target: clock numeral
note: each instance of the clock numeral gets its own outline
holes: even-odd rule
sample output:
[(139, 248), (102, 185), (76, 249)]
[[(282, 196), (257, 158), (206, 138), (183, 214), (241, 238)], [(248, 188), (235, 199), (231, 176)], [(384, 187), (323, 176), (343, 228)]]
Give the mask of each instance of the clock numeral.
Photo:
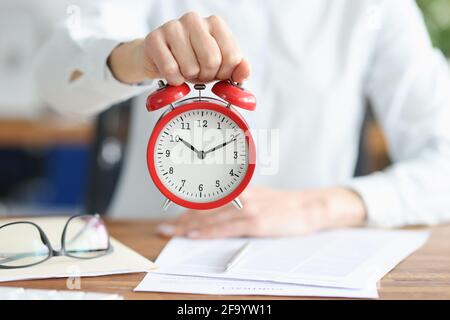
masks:
[(236, 151), (234, 151), (234, 159), (237, 159), (238, 157), (238, 152)]
[(206, 120), (197, 120), (198, 124), (198, 128), (199, 127), (207, 128), (208, 124), (208, 121)]
[(180, 129), (185, 130), (190, 130), (190, 123), (186, 123), (182, 122), (181, 125), (182, 128)]
[(178, 191), (180, 192), (181, 190), (184, 186), (186, 182), (186, 180), (182, 179), (184, 180), (181, 180), (182, 185), (180, 187)]
[(170, 150), (166, 150), (165, 153), (166, 157), (170, 157)]
[(170, 142), (179, 142), (180, 140), (180, 138), (177, 134), (176, 136), (170, 135), (171, 139), (170, 137)]
[(202, 184), (200, 184), (198, 188), (200, 192), (204, 190), (204, 185)]
[(221, 130), (221, 123), (219, 122), (217, 122), (218, 127), (216, 128), (219, 130)]
[(233, 169), (229, 172), (230, 176), (236, 177), (238, 177), (240, 176), (236, 174)]
[(171, 167), (169, 169), (169, 174), (173, 174), (174, 173), (174, 169), (175, 168)]
[(216, 180), (216, 187), (219, 188), (220, 186), (220, 180)]

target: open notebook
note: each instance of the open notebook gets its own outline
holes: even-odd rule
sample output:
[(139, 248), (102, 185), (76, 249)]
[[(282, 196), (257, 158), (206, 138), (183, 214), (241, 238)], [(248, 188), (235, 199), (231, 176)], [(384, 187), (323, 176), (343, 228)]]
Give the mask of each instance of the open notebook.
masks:
[[(41, 264), (30, 267), (18, 269), (0, 269), (0, 282), (19, 280), (47, 278), (70, 277), (80, 277), (118, 274), (142, 272), (146, 272), (156, 268), (153, 263), (111, 237), (111, 243), (113, 247), (113, 251), (109, 254), (95, 259), (83, 260), (67, 257), (54, 257)], [(66, 217), (40, 217), (29, 219), (0, 219), (0, 226), (13, 221), (31, 221), (39, 225), (47, 235), (55, 250), (60, 250), (60, 241), (63, 228), (68, 218)], [(17, 233), (17, 237), (22, 236)], [(12, 243), (16, 239), (11, 239)]]

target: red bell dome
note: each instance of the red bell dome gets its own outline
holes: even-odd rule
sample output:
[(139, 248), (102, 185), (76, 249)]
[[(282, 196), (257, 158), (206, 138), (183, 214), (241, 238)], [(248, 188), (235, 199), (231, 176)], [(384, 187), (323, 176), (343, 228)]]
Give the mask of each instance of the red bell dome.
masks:
[(190, 93), (190, 88), (188, 84), (184, 83), (179, 86), (173, 86), (169, 85), (163, 86), (159, 89), (148, 96), (146, 106), (149, 111), (155, 111), (173, 103), (181, 99)]
[(255, 110), (256, 106), (256, 99), (254, 95), (248, 91), (239, 86), (232, 83), (230, 80), (217, 82), (212, 88), (212, 92), (222, 99), (234, 106), (247, 110), (251, 111)]

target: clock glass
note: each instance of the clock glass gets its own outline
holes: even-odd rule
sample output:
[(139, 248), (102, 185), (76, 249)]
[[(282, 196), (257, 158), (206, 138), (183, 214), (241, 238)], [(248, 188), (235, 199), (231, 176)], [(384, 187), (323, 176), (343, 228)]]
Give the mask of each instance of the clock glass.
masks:
[(228, 196), (240, 186), (247, 173), (249, 160), (247, 139), (245, 129), (229, 112), (223, 112), (216, 108), (198, 108), (176, 113), (161, 125), (155, 137), (153, 155), (154, 168), (161, 184), (172, 194), (183, 200), (196, 203), (214, 202)]

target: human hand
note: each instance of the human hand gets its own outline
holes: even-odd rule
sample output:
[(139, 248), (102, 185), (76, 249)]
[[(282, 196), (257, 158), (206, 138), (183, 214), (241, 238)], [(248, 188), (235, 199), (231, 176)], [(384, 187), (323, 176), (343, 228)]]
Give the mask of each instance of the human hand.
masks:
[(215, 210), (205, 211), (196, 211), (190, 210), (178, 217), (164, 223), (158, 227), (158, 232), (164, 236), (185, 236), (197, 239), (250, 236), (254, 237), (277, 236), (288, 236), (303, 235), (330, 228), (357, 226), (364, 223), (366, 214), (364, 205), (360, 197), (352, 191), (344, 188), (334, 188), (311, 191), (277, 191), (265, 188), (249, 188), (240, 196), (244, 207), (241, 211), (230, 205)]
[(218, 16), (212, 16), (205, 18), (194, 12), (188, 12), (179, 19), (171, 20), (150, 33), (145, 38), (122, 44), (112, 51), (108, 61), (109, 67), (116, 78), (125, 83), (138, 83), (148, 79), (164, 78), (172, 85), (179, 85), (186, 81), (197, 83), (205, 83), (217, 80), (232, 79), (237, 82), (242, 82), (250, 76), (250, 65), (242, 56), (240, 49), (226, 23)]

